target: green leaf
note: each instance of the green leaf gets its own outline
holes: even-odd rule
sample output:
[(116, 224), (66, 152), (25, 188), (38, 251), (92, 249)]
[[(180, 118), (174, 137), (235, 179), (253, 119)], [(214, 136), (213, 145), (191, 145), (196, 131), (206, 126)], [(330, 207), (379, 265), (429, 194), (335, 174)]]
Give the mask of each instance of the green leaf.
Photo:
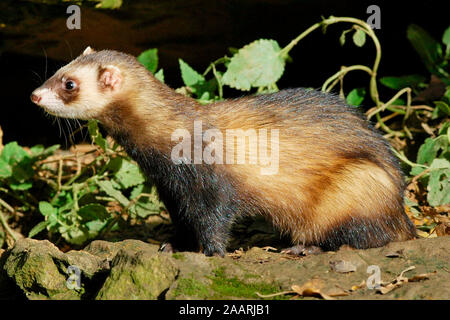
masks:
[(44, 216), (48, 216), (53, 215), (57, 213), (57, 209), (55, 208), (49, 203), (45, 201), (41, 201), (40, 203), (39, 201), (39, 210)]
[(156, 78), (162, 82), (163, 83), (165, 83), (164, 72), (163, 68), (162, 70), (161, 68), (159, 71), (154, 74), (155, 78)]
[(450, 46), (450, 27), (448, 27), (445, 31), (442, 38), (442, 41), (447, 47)]
[(414, 166), (416, 167), (412, 167), (410, 171), (410, 175), (412, 176), (416, 176), (420, 174), (425, 170), (426, 170), (426, 168), (421, 166)]
[(115, 179), (123, 188), (127, 189), (127, 188), (141, 184), (145, 182), (145, 177), (142, 173), (137, 165), (125, 159), (122, 159), (121, 165), (119, 170), (115, 173)]
[(448, 149), (448, 145), (449, 143), (447, 137), (443, 135), (433, 138), (427, 138), (424, 143), (420, 146), (417, 157), (417, 164), (426, 164), (430, 165), (437, 156), (439, 150), (441, 149), (445, 151)]
[(118, 190), (114, 188), (111, 182), (112, 181), (99, 181), (97, 182), (100, 188), (110, 196), (117, 200), (122, 206), (127, 207), (130, 203), (128, 199)]
[(122, 0), (97, 0), (95, 1), (99, 2), (96, 6), (96, 8), (105, 9), (117, 9), (121, 7), (122, 5)]
[(92, 140), (105, 151), (106, 151), (109, 146), (107, 141), (103, 137), (100, 131), (96, 120), (90, 120), (88, 123), (88, 130), (90, 134)]
[(436, 101), (434, 102), (437, 108), (441, 111), (448, 116), (450, 116), (450, 109), (449, 105), (442, 101)]
[(11, 165), (18, 162), (22, 161), (24, 158), (28, 158), (30, 157), (28, 153), (21, 147), (19, 146), (17, 142), (10, 142), (4, 146), (1, 156), (2, 159)]
[(150, 49), (143, 52), (137, 57), (137, 60), (141, 63), (153, 74), (156, 72), (158, 65), (158, 51), (155, 47), (155, 49)]
[(404, 88), (407, 87), (414, 87), (426, 81), (426, 79), (423, 75), (414, 74), (412, 75), (403, 76), (397, 77), (383, 77), (379, 79), (380, 83), (387, 87), (395, 90), (399, 90)]
[(8, 178), (12, 176), (12, 169), (8, 162), (1, 158), (0, 159), (0, 178)]
[(354, 32), (353, 37), (353, 41), (358, 47), (362, 47), (365, 44), (366, 40), (366, 34), (363, 30), (359, 29), (358, 29)]
[(439, 130), (439, 135), (446, 135), (449, 130), (450, 126), (450, 121), (446, 122), (445, 122)]
[(249, 44), (240, 49), (231, 59), (226, 71), (223, 76), (223, 83), (233, 88), (241, 90), (249, 90), (253, 87), (261, 87), (268, 86), (277, 82), (284, 72), (285, 60), (280, 54), (281, 49), (275, 40), (260, 39)]
[(108, 221), (98, 220), (94, 220), (86, 223), (86, 227), (88, 228), (89, 232), (89, 237), (87, 238), (91, 239), (97, 237), (100, 232), (107, 225)]
[(33, 162), (32, 159), (28, 158), (23, 158), (19, 163), (15, 164), (12, 168), (12, 175), (14, 179), (18, 182), (22, 183), (34, 176)]
[(205, 81), (205, 78), (196, 71), (185, 62), (181, 59), (179, 59), (179, 63), (182, 77), (184, 84), (191, 87), (195, 85)]
[(29, 238), (31, 238), (33, 237), (47, 228), (48, 225), (49, 227), (50, 221), (46, 220), (48, 221), (43, 221), (39, 223), (35, 226), (30, 231), (28, 235)]
[(132, 191), (130, 195), (130, 199), (135, 199), (142, 193), (153, 195), (150, 197), (144, 196), (140, 198), (135, 204), (130, 207), (130, 213), (142, 218), (146, 218), (148, 216), (152, 214), (158, 214), (164, 209), (164, 205), (159, 199), (156, 188), (155, 186), (150, 187), (147, 185), (141, 184), (143, 185), (136, 186)]
[(33, 156), (36, 156), (42, 153), (45, 149), (46, 148), (42, 145), (36, 145), (32, 147), (31, 146), (30, 150)]
[(77, 213), (84, 221), (99, 220), (105, 221), (106, 220), (110, 217), (110, 215), (107, 210), (104, 206), (97, 203), (93, 203), (84, 206), (79, 209)]
[(348, 31), (349, 30), (344, 30), (346, 31), (343, 31), (339, 39), (339, 41), (341, 46), (344, 46), (346, 39), (346, 34)]
[(438, 66), (440, 61), (440, 54), (439, 56), (440, 47), (439, 43), (434, 39), (423, 29), (416, 25), (412, 24), (407, 27), (407, 37), (419, 55), (422, 61), (425, 65), (429, 72), (435, 74), (439, 74)]
[(355, 106), (359, 106), (363, 101), (365, 97), (366, 93), (366, 89), (364, 88), (355, 88), (347, 95), (346, 100), (348, 104)]
[(29, 189), (32, 188), (32, 182), (25, 182), (23, 183), (11, 183), (10, 185), (11, 189), (16, 190), (24, 191)]
[(427, 196), (427, 200), (431, 206), (437, 206), (444, 205), (450, 203), (450, 162), (445, 159), (435, 159), (432, 163), (430, 167), (431, 168), (429, 182), (427, 188), (428, 192)]

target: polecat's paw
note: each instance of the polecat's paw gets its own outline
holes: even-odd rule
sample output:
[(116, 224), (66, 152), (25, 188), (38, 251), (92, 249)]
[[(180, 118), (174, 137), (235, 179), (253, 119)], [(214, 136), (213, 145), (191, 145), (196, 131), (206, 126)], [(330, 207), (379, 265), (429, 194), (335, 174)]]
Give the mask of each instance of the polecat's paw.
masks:
[(322, 253), (323, 251), (320, 247), (314, 246), (307, 246), (299, 244), (295, 246), (288, 248), (282, 250), (281, 253), (284, 253), (292, 255), (303, 256), (318, 254)]

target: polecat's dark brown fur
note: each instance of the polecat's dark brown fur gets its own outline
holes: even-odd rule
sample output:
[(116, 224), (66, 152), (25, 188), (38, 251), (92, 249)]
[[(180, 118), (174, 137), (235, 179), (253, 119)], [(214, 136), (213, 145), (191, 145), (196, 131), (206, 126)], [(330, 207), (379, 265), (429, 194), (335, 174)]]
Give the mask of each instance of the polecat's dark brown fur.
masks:
[[(165, 204), (178, 231), (173, 244), (177, 249), (191, 249), (199, 244), (206, 255), (224, 254), (230, 227), (236, 216), (262, 214), (283, 232), (290, 234), (294, 244), (316, 245), (326, 250), (334, 250), (345, 244), (358, 248), (379, 247), (391, 241), (409, 239), (415, 237), (415, 228), (404, 212), (403, 202), (404, 180), (396, 160), (385, 141), (355, 108), (348, 106), (336, 96), (311, 90), (295, 89), (225, 101), (202, 106), (192, 99), (177, 93), (156, 79), (133, 56), (109, 50), (95, 52), (88, 48), (85, 53), (60, 70), (32, 95), (32, 100), (54, 115), (65, 117), (99, 120), (115, 140), (121, 144), (158, 188), (160, 197)], [(254, 164), (176, 164), (171, 159), (171, 151), (176, 143), (170, 139), (175, 129), (184, 128), (193, 133), (193, 120), (202, 120), (203, 128), (232, 129), (279, 129), (279, 169), (276, 175), (261, 175), (261, 166)]]

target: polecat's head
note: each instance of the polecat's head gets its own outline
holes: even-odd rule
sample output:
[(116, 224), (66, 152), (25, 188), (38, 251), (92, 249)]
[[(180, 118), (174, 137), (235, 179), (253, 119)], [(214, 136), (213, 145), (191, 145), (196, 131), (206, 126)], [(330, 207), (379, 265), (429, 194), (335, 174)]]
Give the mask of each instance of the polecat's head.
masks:
[(51, 114), (59, 117), (83, 119), (96, 119), (104, 110), (109, 105), (124, 92), (128, 78), (130, 77), (130, 72), (146, 72), (145, 68), (132, 56), (117, 51), (105, 50), (97, 52), (89, 47), (81, 55), (70, 63), (60, 69), (40, 87), (33, 91), (31, 95), (31, 100)]

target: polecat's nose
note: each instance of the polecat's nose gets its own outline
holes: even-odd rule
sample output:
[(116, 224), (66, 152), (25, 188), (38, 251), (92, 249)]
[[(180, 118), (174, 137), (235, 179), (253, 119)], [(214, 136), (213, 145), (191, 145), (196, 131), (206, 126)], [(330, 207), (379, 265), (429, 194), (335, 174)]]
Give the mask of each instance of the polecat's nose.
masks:
[(32, 102), (36, 104), (38, 104), (42, 98), (42, 97), (34, 93), (32, 93), (30, 99), (31, 97)]

